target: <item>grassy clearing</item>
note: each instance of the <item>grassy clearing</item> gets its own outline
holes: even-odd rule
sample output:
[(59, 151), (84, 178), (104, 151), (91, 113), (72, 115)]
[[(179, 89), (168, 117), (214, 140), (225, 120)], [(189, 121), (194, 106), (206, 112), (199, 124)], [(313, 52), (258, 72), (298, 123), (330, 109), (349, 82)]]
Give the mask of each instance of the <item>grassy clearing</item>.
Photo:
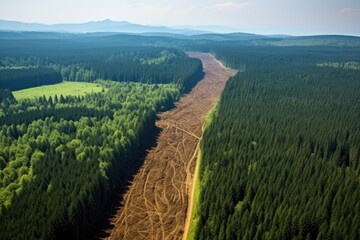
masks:
[(36, 98), (40, 97), (44, 95), (48, 98), (48, 97), (57, 95), (58, 97), (62, 94), (64, 96), (72, 95), (76, 96), (80, 95), (81, 96), (94, 92), (101, 92), (103, 88), (98, 84), (94, 83), (80, 82), (71, 82), (65, 81), (58, 84), (41, 86), (12, 92), (15, 98), (19, 100), (26, 98)]
[[(201, 182), (200, 175), (198, 174), (196, 179), (194, 179), (195, 183), (195, 188), (194, 192), (193, 201), (192, 211), (190, 224), (188, 233), (187, 240), (194, 240), (196, 236), (197, 226), (198, 226), (198, 222), (200, 219), (199, 213), (200, 207), (200, 198), (201, 186)], [(201, 148), (199, 148), (198, 153), (197, 159), (199, 167), (198, 168), (200, 167), (201, 163)], [(199, 171), (199, 169), (196, 170)]]
[[(199, 173), (201, 165), (202, 155), (201, 146), (201, 142), (198, 150), (197, 163), (197, 165), (195, 171), (198, 171), (198, 173), (195, 173), (196, 179), (194, 179), (195, 183), (195, 188), (193, 198), (193, 204), (192, 208), (191, 219), (188, 233), (187, 238), (187, 240), (195, 240), (196, 236), (196, 232), (198, 227), (198, 223), (200, 219), (199, 213), (200, 209), (200, 196), (202, 185), (206, 181), (207, 177), (205, 176), (204, 180), (200, 179), (200, 173)], [(211, 126), (212, 121), (217, 115), (219, 102), (217, 102), (214, 107), (210, 110), (206, 117), (205, 123), (204, 126), (204, 131), (210, 124)]]

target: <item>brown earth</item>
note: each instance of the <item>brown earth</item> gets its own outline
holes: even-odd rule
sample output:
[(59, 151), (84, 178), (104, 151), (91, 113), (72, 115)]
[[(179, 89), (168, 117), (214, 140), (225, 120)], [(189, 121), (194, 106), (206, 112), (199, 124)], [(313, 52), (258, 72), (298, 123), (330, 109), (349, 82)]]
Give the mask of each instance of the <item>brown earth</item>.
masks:
[(114, 220), (114, 227), (111, 231), (109, 239), (181, 239), (184, 233), (186, 218), (190, 218), (188, 210), (191, 206), (192, 195), (191, 197), (197, 153), (197, 147), (202, 135), (204, 121), (207, 113), (214, 106), (222, 91), (228, 78), (234, 75), (235, 71), (225, 68), (209, 54), (190, 52), (189, 57), (199, 58), (202, 62), (205, 74), (204, 78), (194, 87), (190, 93), (182, 97), (174, 109), (160, 114), (156, 125), (162, 129), (155, 147), (149, 151), (143, 165), (135, 177), (124, 197), (123, 203)]

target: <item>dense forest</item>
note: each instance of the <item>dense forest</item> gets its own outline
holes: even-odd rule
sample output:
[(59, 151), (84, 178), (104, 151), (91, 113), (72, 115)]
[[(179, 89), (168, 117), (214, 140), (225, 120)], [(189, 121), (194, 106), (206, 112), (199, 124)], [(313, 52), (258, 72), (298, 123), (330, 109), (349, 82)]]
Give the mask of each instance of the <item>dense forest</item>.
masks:
[[(189, 58), (183, 51), (165, 47), (145, 46), (136, 42), (93, 39), (82, 38), (73, 40), (61, 39), (31, 41), (22, 39), (8, 41), (0, 38), (0, 234), (0, 239), (86, 239), (93, 236), (94, 224), (103, 217), (104, 211), (114, 193), (119, 194), (123, 191), (134, 173), (141, 164), (141, 155), (153, 140), (157, 131), (155, 125), (156, 113), (171, 108), (181, 95), (192, 88), (203, 76), (201, 60)], [(66, 96), (60, 92), (55, 96), (16, 100), (10, 91), (57, 83), (64, 80), (95, 82), (105, 90), (98, 93), (90, 93), (84, 96)]]
[[(191, 89), (203, 76), (201, 60), (189, 58), (183, 50), (211, 52), (226, 65), (239, 70), (238, 74), (229, 80), (202, 140), (201, 150), (199, 222), (196, 227), (196, 239), (360, 239), (360, 233), (360, 121), (360, 54), (358, 38), (349, 41), (338, 37), (317, 39), (316, 37), (283, 39), (273, 39), (261, 36), (219, 35), (169, 37), (99, 34), (21, 33), (2, 32), (0, 36), (0, 239), (86, 239), (94, 236), (90, 231), (115, 192), (123, 189), (141, 164), (140, 155), (154, 138), (156, 113), (170, 108), (181, 95)], [(81, 96), (65, 96), (60, 92), (55, 96), (16, 100), (11, 91), (56, 83), (63, 81), (97, 82), (105, 91)], [(320, 45), (306, 47), (300, 45)]]
[(65, 39), (45, 40), (34, 40), (28, 39), (14, 40), (0, 39), (0, 87), (15, 90), (56, 83), (62, 80), (91, 82), (100, 79), (128, 82), (159, 83), (174, 83), (181, 87), (183, 92), (189, 91), (203, 76), (201, 60), (187, 57), (186, 53), (181, 50), (166, 47), (144, 46), (147, 40), (140, 41), (136, 46), (136, 41), (122, 42), (120, 37), (116, 38), (84, 38), (72, 40)]
[[(163, 108), (168, 108), (179, 96), (179, 90), (174, 84), (162, 85), (151, 85), (136, 83), (116, 83), (103, 81), (102, 84), (108, 88), (107, 93), (99, 93), (89, 94), (84, 97), (58, 97), (46, 99), (25, 100), (21, 102), (12, 104), (8, 107), (2, 103), (2, 121), (8, 122), (6, 118), (15, 119), (20, 115), (28, 121), (2, 125), (0, 133), (0, 177), (1, 181), (0, 190), (0, 209), (1, 219), (0, 230), (3, 239), (46, 239), (53, 236), (57, 228), (62, 229), (64, 224), (74, 224), (74, 237), (83, 232), (87, 225), (91, 223), (92, 217), (99, 213), (114, 187), (120, 184), (125, 184), (131, 169), (137, 164), (137, 153), (140, 147), (148, 138), (154, 128), (155, 112)], [(50, 114), (44, 116), (43, 109)]]
[(63, 79), (59, 72), (57, 72), (50, 68), (36, 67), (28, 67), (30, 68), (6, 69), (0, 70), (0, 89), (9, 89), (13, 91), (23, 89), (44, 85), (48, 85), (53, 84), (60, 83)]
[(210, 125), (205, 131), (201, 146), (203, 156), (200, 169), (201, 188), (199, 210), (200, 217), (196, 229), (196, 239), (359, 239), (360, 185), (360, 71), (356, 69), (317, 65), (324, 62), (359, 62), (360, 50), (352, 48), (310, 47), (241, 47), (229, 46), (213, 47), (214, 54), (230, 66), (241, 70), (237, 75), (229, 80)]

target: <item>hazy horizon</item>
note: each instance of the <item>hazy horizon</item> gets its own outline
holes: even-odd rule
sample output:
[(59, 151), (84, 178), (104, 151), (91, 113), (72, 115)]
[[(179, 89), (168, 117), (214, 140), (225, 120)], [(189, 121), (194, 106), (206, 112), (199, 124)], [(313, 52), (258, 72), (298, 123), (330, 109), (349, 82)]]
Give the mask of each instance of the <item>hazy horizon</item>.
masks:
[(80, 0), (75, 2), (70, 0), (54, 1), (35, 0), (31, 1), (19, 0), (2, 0), (0, 4), (0, 19), (30, 23), (56, 24), (61, 23), (82, 23), (92, 21), (101, 21), (105, 19), (110, 19), (114, 21), (127, 21), (132, 23), (145, 25), (177, 27), (186, 26), (221, 26), (235, 31), (262, 34), (314, 35), (321, 34), (336, 34), (360, 36), (360, 29), (357, 25), (360, 21), (360, 1), (352, 0), (339, 1), (335, 0), (320, 0), (316, 2), (307, 0), (296, 2), (291, 2), (284, 0), (264, 1), (266, 0), (230, 1), (205, 0), (193, 1), (185, 0), (180, 2), (159, 0), (151, 1), (126, 1), (106, 0), (102, 1), (90, 0)]

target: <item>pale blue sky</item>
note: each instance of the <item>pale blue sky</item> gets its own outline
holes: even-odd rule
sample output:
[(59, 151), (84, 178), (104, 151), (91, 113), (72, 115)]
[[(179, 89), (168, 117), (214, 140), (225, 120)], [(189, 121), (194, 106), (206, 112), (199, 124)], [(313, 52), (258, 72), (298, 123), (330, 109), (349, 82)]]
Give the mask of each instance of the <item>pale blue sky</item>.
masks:
[(233, 0), (178, 0), (174, 1), (154, 0), (136, 0), (132, 1), (116, 0), (0, 0), (0, 19), (22, 21), (26, 22), (57, 23), (83, 22), (90, 21), (108, 19), (123, 21), (123, 20), (141, 24), (154, 25), (180, 26), (185, 25), (220, 25), (234, 28), (239, 31), (272, 34), (278, 34), (282, 33), (298, 35), (309, 34), (341, 34), (360, 35), (360, 0), (245, 0), (241, 1)]

